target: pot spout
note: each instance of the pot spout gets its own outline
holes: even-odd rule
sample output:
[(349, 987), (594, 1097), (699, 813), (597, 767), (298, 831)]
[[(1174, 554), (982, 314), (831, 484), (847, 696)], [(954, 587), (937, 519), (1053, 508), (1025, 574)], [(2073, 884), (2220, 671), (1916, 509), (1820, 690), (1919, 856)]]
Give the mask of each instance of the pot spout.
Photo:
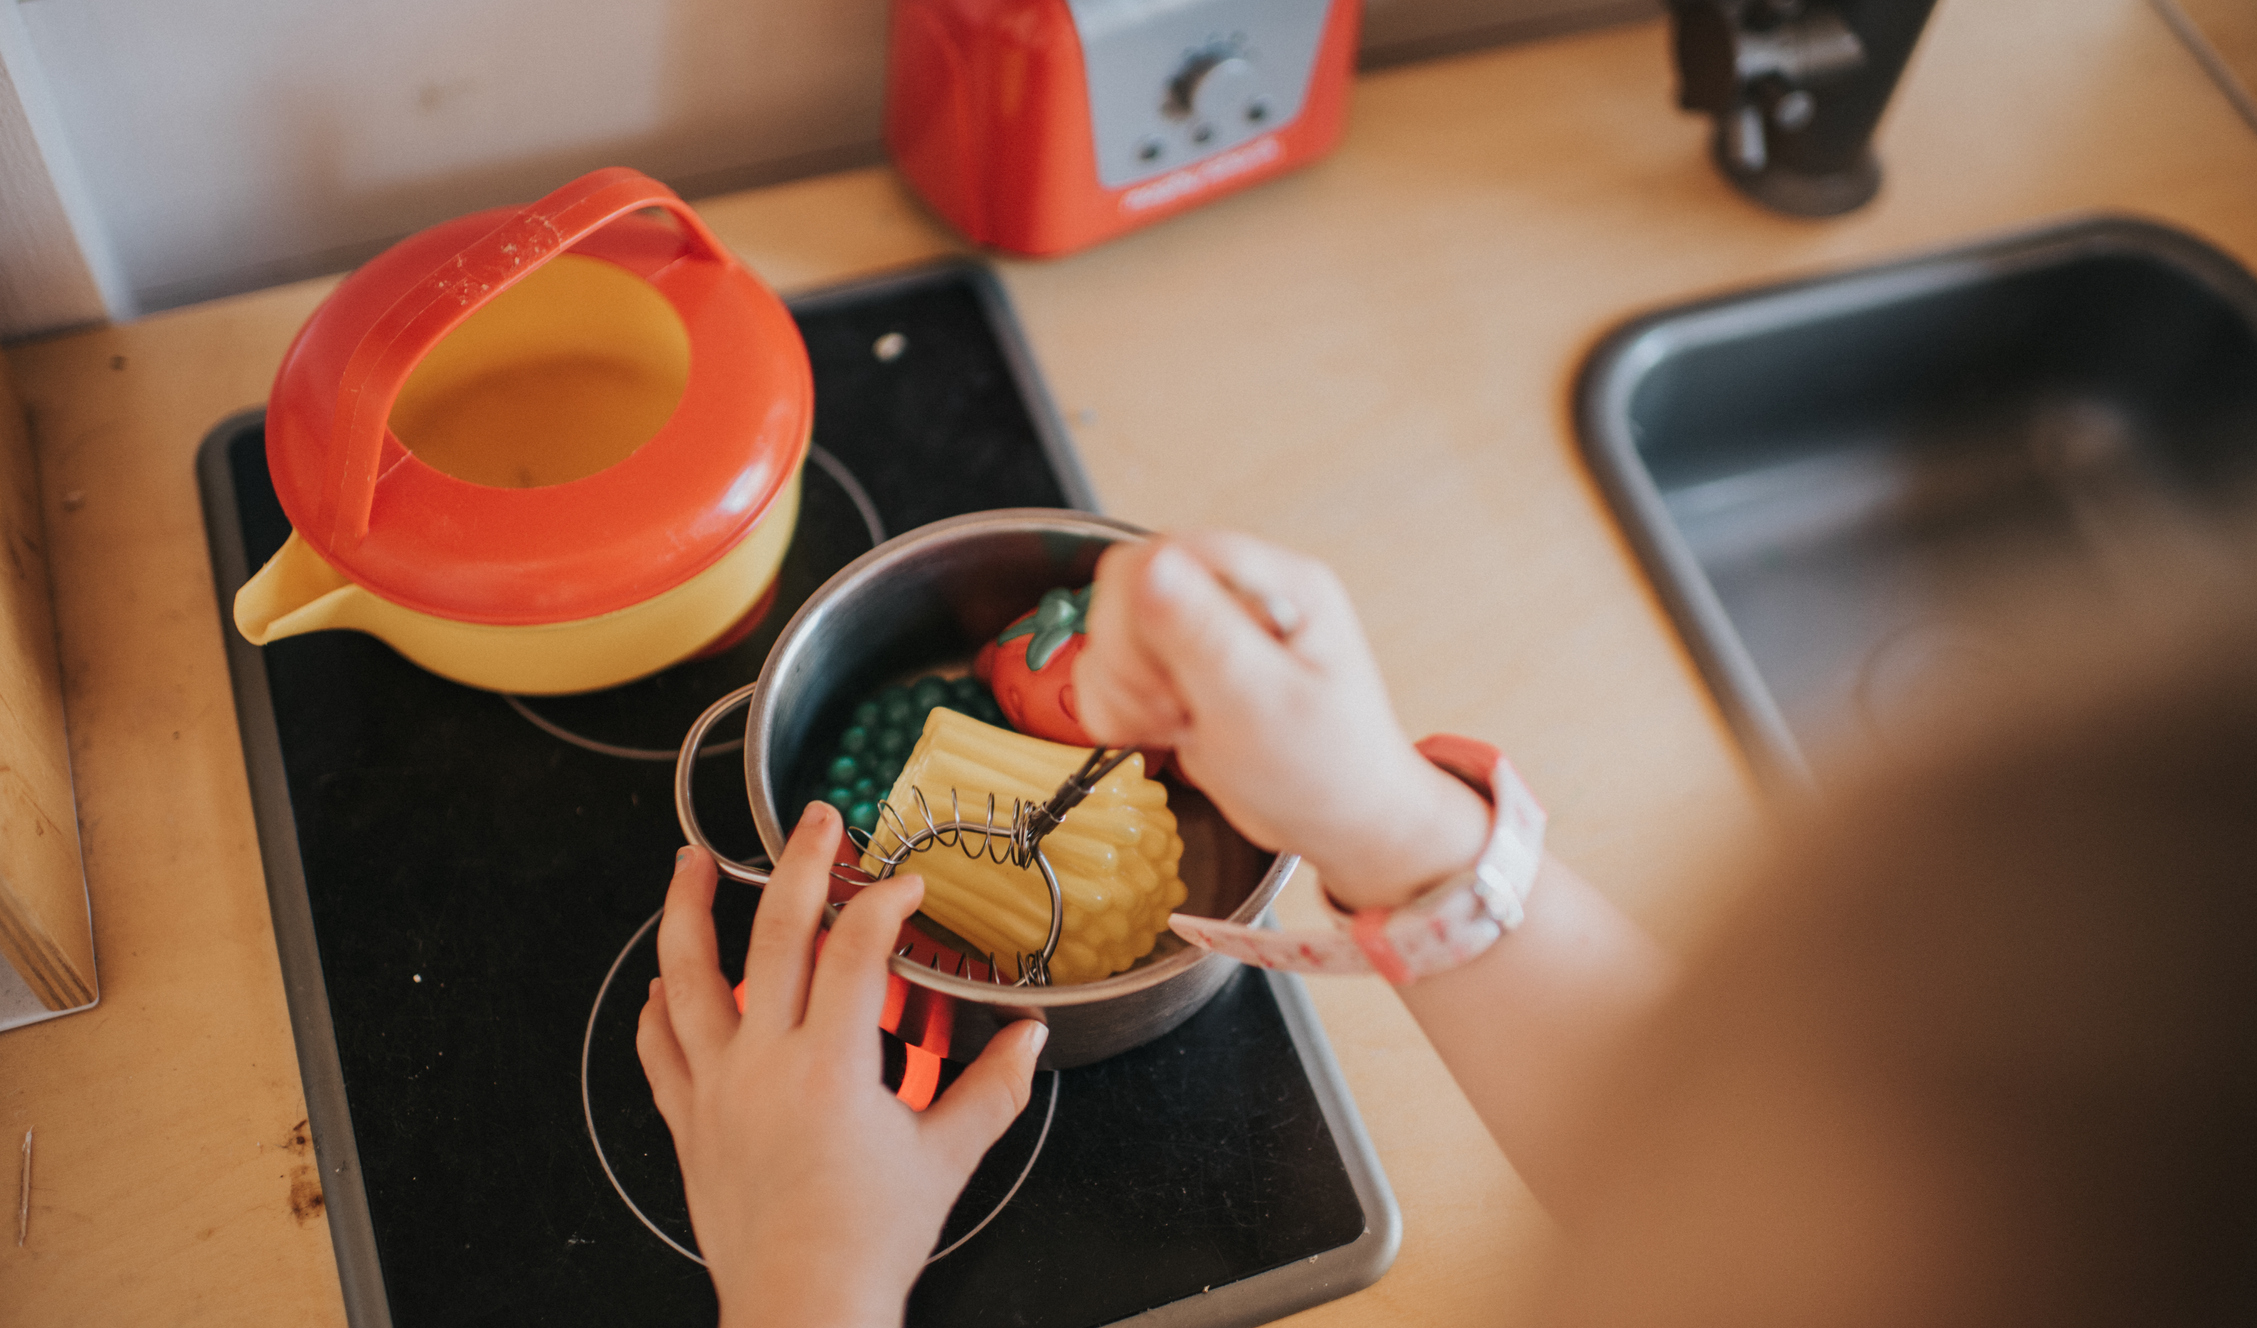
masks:
[(233, 609), (234, 624), (247, 640), (258, 645), (307, 632), (348, 625), (343, 619), (345, 606), (363, 592), (317, 554), (294, 530), (280, 550), (238, 590)]

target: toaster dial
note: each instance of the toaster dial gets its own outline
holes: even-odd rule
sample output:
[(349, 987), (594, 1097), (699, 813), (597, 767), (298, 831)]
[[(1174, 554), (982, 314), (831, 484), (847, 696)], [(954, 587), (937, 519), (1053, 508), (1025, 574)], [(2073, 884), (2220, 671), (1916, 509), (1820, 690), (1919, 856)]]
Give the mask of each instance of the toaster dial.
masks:
[(1259, 92), (1260, 76), (1251, 60), (1234, 46), (1227, 45), (1203, 50), (1188, 58), (1167, 85), (1167, 94), (1161, 109), (1169, 118), (1211, 128), (1218, 122), (1226, 122), (1232, 114), (1241, 114), (1258, 123), (1267, 117)]
[(1100, 184), (1112, 190), (1165, 175), (1252, 142), (1292, 122), (1300, 114), (1331, 5), (1310, 0), (1068, 0), (1083, 53)]

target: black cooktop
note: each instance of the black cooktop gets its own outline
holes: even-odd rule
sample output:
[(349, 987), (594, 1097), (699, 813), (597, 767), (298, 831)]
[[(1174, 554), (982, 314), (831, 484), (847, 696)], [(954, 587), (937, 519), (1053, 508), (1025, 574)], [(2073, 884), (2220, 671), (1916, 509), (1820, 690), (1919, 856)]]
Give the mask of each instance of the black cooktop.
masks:
[[(654, 925), (680, 835), (671, 808), (672, 748), (708, 702), (754, 677), (785, 620), (829, 575), (888, 535), (964, 511), (1091, 503), (993, 277), (961, 263), (895, 274), (793, 301), (816, 373), (816, 447), (774, 607), (749, 638), (726, 652), (602, 694), (520, 701), (462, 687), (417, 669), (370, 636), (332, 631), (253, 648), (225, 626), (278, 940), (347, 1308), (354, 1325), (712, 1323), (716, 1304), (696, 1252), (670, 1144), (632, 1050), (635, 1015), (655, 966)], [(1065, 1328), (1119, 1322), (1258, 1324), (1369, 1284), (1393, 1259), (1400, 1218), (1297, 979), (1246, 970), (1175, 1034), (1098, 1065), (1038, 1077), (1030, 1106), (975, 1174), (909, 1304), (911, 1325), (1005, 1324)], [(235, 589), (289, 534), (266, 474), (261, 416), (251, 411), (217, 427), (198, 460), (224, 623)], [(699, 814), (725, 851), (758, 851), (737, 764), (724, 758), (700, 779)], [(726, 954), (741, 956), (758, 892), (724, 883), (716, 909)]]

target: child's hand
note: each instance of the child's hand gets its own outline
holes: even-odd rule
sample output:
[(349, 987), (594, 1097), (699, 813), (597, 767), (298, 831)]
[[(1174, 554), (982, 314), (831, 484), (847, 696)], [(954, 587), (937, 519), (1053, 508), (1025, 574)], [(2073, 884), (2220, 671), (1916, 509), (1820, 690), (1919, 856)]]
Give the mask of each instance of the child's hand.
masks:
[(778, 864), (756, 915), (746, 967), (746, 1004), (741, 1017), (719, 965), (711, 910), (717, 871), (705, 852), (685, 848), (677, 863), (658, 937), (661, 979), (654, 982), (638, 1030), (637, 1049), (679, 1156), (692, 1223), (715, 1282), (724, 1324), (899, 1325), (907, 1294), (960, 1191), (982, 1156), (1024, 1107), (1045, 1027), (1029, 1020), (1003, 1032), (928, 1111), (914, 1114), (883, 1086), (878, 1032), (887, 959), (900, 926), (922, 899), (922, 879), (902, 876), (869, 887), (844, 907), (817, 962), (813, 948), (841, 823), (835, 809), (811, 803)]
[[(1394, 905), (1475, 860), (1487, 835), (1489, 808), (1471, 790), (1420, 757), (1402, 732), (1347, 595), (1324, 565), (1242, 535), (1204, 533), (1112, 547), (1099, 563), (1085, 650), (1074, 666), (1077, 707), (1087, 732), (1110, 746), (1174, 747), (1181, 767), (1240, 831), (1264, 847), (1300, 853), (1339, 900), (1353, 906)], [(1260, 600), (1280, 598), (1295, 623), (1257, 621)]]

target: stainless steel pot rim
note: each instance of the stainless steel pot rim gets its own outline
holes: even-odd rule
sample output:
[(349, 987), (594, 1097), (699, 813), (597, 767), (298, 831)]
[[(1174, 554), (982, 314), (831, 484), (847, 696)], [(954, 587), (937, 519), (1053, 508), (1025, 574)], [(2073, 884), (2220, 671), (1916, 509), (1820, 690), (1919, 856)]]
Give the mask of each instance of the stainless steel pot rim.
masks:
[[(990, 533), (1053, 533), (1121, 541), (1147, 539), (1151, 532), (1120, 520), (1064, 509), (1014, 507), (947, 518), (898, 535), (850, 562), (817, 589), (786, 624), (757, 681), (728, 694), (708, 709), (686, 737), (677, 766), (677, 806), (691, 841), (712, 850), (697, 826), (687, 795), (697, 750), (715, 723), (740, 706), (747, 707), (744, 759), (747, 790), (767, 788), (759, 767), (773, 734), (773, 695), (798, 665), (808, 625), (852, 587), (879, 577), (927, 548)], [(911, 983), (955, 998), (1026, 1011), (1094, 1004), (1157, 986), (1206, 962), (1231, 962), (1188, 944), (1174, 953), (1097, 981), (1054, 987), (1010, 987), (958, 977), (894, 956), (889, 969)], [(1297, 856), (1280, 854), (1255, 889), (1227, 919), (1250, 924), (1268, 907), (1298, 863)], [(772, 858), (787, 837), (771, 797), (755, 798), (752, 809), (763, 846)], [(731, 862), (715, 852), (725, 875), (743, 882), (752, 865)], [(830, 905), (826, 915), (835, 921), (837, 906)]]
[[(1007, 987), (963, 978), (915, 964), (897, 955), (890, 960), (890, 970), (919, 985), (951, 996), (997, 1006), (1035, 1010), (1088, 1004), (1149, 989), (1206, 962), (1225, 963), (1235, 962), (1185, 942), (1184, 948), (1155, 962), (1140, 964), (1113, 976), (1091, 982), (1049, 987)], [(1253, 893), (1226, 920), (1250, 926), (1273, 899), (1299, 862), (1297, 856), (1280, 854)]]

